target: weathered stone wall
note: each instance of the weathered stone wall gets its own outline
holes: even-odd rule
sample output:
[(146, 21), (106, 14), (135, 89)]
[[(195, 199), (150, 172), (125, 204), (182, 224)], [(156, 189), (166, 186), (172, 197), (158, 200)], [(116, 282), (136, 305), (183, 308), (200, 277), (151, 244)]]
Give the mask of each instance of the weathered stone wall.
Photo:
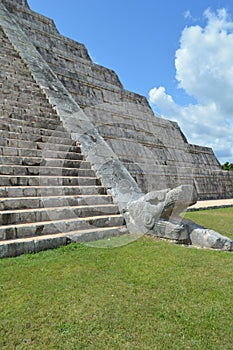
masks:
[(125, 165), (144, 192), (170, 187), (174, 187), (180, 184), (190, 184), (194, 181), (198, 190), (199, 198), (220, 198), (233, 196), (233, 175), (227, 172), (223, 172), (211, 148), (197, 146), (188, 144), (177, 123), (155, 117), (145, 97), (125, 90), (116, 74), (111, 70), (98, 65), (92, 62), (84, 45), (64, 37), (58, 33), (53, 21), (34, 12), (24, 5), (24, 1), (13, 2), (9, 0), (4, 0), (3, 2), (41, 54), (76, 101), (89, 117), (92, 123), (99, 129), (100, 133)]
[[(2, 5), (0, 2), (0, 64), (1, 68), (0, 75), (0, 257), (13, 256), (57, 247), (72, 241), (80, 241), (85, 242), (96, 239), (126, 233), (125, 220), (119, 209), (118, 205), (113, 203), (113, 197), (102, 184), (91, 164), (85, 157), (79, 144), (71, 138), (71, 134), (64, 126), (60, 117), (41, 88), (34, 78), (33, 71), (19, 53), (21, 48), (16, 39), (20, 34), (18, 25), (9, 36), (7, 13), (3, 13)], [(36, 66), (41, 64), (42, 58), (38, 55), (41, 60), (36, 62)], [(41, 73), (47, 76), (44, 68)], [(11, 41), (13, 32), (15, 41)], [(30, 50), (30, 57), (34, 55)], [(64, 88), (57, 78), (59, 84)]]

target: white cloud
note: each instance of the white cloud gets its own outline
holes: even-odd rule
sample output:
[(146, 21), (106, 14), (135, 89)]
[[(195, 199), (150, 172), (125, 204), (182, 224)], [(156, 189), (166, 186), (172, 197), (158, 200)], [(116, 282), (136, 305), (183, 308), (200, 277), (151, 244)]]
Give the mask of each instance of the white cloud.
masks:
[(185, 19), (192, 18), (190, 11), (191, 10), (188, 10), (184, 12), (184, 17)]
[(221, 162), (228, 161), (233, 162), (233, 23), (229, 17), (225, 9), (218, 10), (216, 14), (207, 9), (204, 14), (207, 21), (206, 26), (202, 28), (198, 25), (187, 27), (183, 30), (180, 40), (180, 46), (176, 53), (175, 61), (176, 71), (176, 78), (178, 82), (178, 86), (183, 89), (186, 93), (196, 99), (197, 104), (191, 104), (187, 106), (182, 106), (175, 103), (172, 97), (167, 94), (164, 87), (152, 88), (149, 94), (151, 103), (157, 106), (161, 112), (161, 116), (170, 119), (178, 121), (179, 125), (186, 135), (190, 142), (202, 145), (210, 146), (214, 149), (215, 153)]

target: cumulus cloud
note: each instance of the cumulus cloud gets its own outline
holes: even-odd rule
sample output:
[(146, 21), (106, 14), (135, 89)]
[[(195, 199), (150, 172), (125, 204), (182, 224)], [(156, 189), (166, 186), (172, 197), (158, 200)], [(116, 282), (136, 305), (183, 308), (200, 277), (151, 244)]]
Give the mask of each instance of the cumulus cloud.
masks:
[(198, 103), (186, 106), (178, 105), (162, 86), (151, 89), (149, 93), (150, 100), (160, 111), (162, 117), (177, 121), (189, 140), (189, 142), (212, 147), (220, 162), (229, 161), (233, 162), (233, 24), (226, 10), (222, 9), (214, 13), (207, 9), (204, 14), (206, 21), (206, 26), (202, 27), (198, 25), (187, 27), (183, 30), (180, 40), (180, 48), (176, 51), (175, 64), (178, 87), (184, 90), (186, 94), (193, 97)]

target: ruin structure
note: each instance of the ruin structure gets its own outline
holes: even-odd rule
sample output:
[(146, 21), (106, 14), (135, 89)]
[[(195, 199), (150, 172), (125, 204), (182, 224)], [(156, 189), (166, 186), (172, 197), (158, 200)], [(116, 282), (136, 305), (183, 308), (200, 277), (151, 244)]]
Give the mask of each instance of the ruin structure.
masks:
[[(150, 107), (145, 97), (124, 89), (116, 73), (93, 62), (84, 45), (62, 36), (57, 30), (53, 21), (31, 10), (26, 0), (2, 0), (0, 4), (0, 62), (1, 66), (0, 79), (0, 147), (1, 155), (0, 170), (0, 256), (12, 256), (27, 251), (36, 251), (74, 241), (87, 241), (128, 232), (156, 234), (161, 237), (191, 244), (196, 228), (188, 223), (180, 223), (174, 219), (182, 209), (200, 199), (233, 198), (233, 173), (223, 171), (211, 148), (189, 144), (177, 123), (156, 117)], [(233, 243), (220, 237), (211, 235), (212, 247), (231, 250)], [(204, 245), (198, 234), (196, 241)]]

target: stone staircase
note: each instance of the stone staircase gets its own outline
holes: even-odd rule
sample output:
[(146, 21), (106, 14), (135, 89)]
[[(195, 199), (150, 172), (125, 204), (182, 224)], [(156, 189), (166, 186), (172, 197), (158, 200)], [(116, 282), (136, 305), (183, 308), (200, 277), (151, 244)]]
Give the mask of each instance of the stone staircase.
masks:
[(125, 232), (124, 219), (117, 206), (113, 202), (112, 197), (102, 185), (92, 169), (90, 164), (84, 157), (79, 144), (74, 144), (69, 134), (64, 128), (58, 116), (39, 87), (35, 82), (26, 66), (12, 46), (2, 29), (0, 29), (1, 46), (0, 51), (0, 62), (1, 66), (0, 77), (0, 170), (0, 256), (13, 256), (18, 255), (25, 251), (35, 251), (56, 246), (63, 244), (71, 239), (77, 241), (88, 241)]

